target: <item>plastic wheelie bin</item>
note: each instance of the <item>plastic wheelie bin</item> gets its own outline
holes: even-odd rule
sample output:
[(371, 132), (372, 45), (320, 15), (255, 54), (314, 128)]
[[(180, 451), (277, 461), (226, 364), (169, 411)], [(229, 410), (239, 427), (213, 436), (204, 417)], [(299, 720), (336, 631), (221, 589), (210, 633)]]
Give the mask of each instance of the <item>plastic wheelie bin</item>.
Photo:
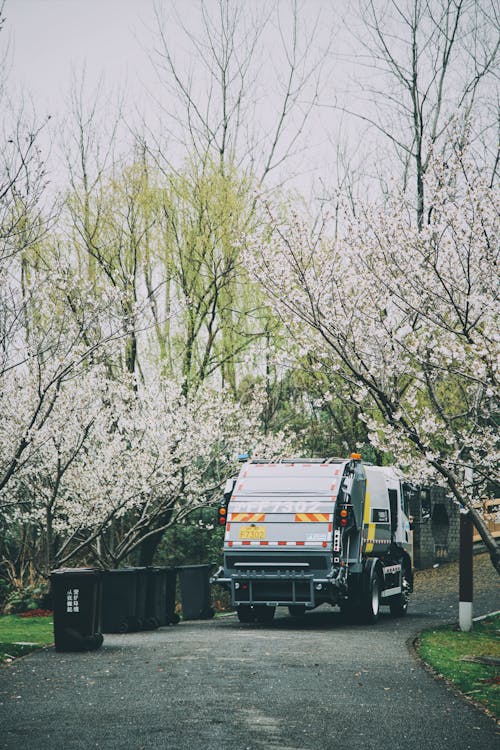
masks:
[(162, 615), (165, 605), (165, 591), (161, 569), (150, 565), (146, 570), (146, 585), (145, 608), (145, 614), (143, 626), (144, 629), (154, 629), (159, 627), (161, 623)]
[(103, 571), (102, 602), (102, 628), (104, 633), (123, 633), (142, 629), (143, 624), (145, 592), (143, 596), (141, 589), (139, 569), (131, 567), (130, 568), (114, 569)]
[(136, 567), (135, 569), (137, 585), (136, 606), (136, 619), (138, 624), (137, 626), (137, 630), (152, 629), (155, 627), (151, 622), (147, 623), (147, 617), (146, 606), (148, 583), (149, 575), (147, 567)]
[(160, 626), (179, 623), (179, 615), (175, 612), (176, 598), (177, 568), (173, 567), (160, 566), (158, 569), (161, 575), (162, 601), (162, 609), (160, 613)]
[(54, 618), (54, 638), (56, 651), (87, 651), (99, 649), (103, 642), (103, 637), (101, 631), (101, 610), (102, 574), (100, 570), (93, 568), (63, 568), (52, 571), (51, 576), (51, 584)]
[(187, 565), (178, 567), (180, 583), (183, 615), (184, 619), (209, 619), (213, 616), (214, 612), (210, 605), (210, 587), (209, 583), (210, 565)]

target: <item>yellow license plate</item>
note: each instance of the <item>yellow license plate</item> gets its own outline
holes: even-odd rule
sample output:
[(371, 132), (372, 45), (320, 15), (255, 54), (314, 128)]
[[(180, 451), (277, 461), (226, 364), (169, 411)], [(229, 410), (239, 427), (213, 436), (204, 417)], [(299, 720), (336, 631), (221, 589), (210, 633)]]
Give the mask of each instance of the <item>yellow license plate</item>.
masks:
[(262, 526), (245, 526), (239, 528), (239, 538), (247, 540), (264, 540), (266, 537), (266, 527)]

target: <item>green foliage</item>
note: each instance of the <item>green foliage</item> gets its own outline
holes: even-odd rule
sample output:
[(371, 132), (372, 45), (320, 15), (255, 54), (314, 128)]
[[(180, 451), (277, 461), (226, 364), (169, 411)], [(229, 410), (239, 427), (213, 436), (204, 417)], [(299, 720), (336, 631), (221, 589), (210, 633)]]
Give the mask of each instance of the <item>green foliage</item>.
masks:
[[(268, 378), (267, 397), (267, 408), (264, 418), (266, 429), (271, 432), (282, 430), (297, 434), (297, 454), (312, 456), (347, 456), (353, 451), (361, 450), (364, 460), (373, 463), (384, 463), (384, 455), (378, 452), (370, 445), (365, 423), (359, 419), (359, 407), (355, 402), (346, 397), (345, 389), (342, 384), (328, 381), (323, 374), (314, 371), (308, 362), (299, 362), (297, 367), (280, 377), (273, 371)], [(244, 400), (256, 385), (264, 379), (247, 376), (242, 382), (240, 389), (240, 397)]]
[(421, 634), (419, 651), (423, 659), (448, 680), (452, 682), (467, 696), (483, 704), (496, 716), (500, 717), (500, 699), (498, 683), (498, 667), (491, 664), (473, 662), (472, 658), (490, 657), (500, 660), (500, 614), (475, 623), (472, 632), (465, 633), (447, 627), (425, 631)]
[(174, 526), (166, 531), (156, 555), (155, 563), (170, 565), (211, 564), (222, 564), (222, 550), (224, 535), (224, 530), (216, 525), (217, 517), (216, 508), (205, 508), (192, 515), (183, 522)]
[(48, 588), (46, 584), (42, 583), (35, 583), (13, 588), (7, 595), (4, 610), (5, 614), (14, 614), (39, 608), (43, 604), (48, 592)]

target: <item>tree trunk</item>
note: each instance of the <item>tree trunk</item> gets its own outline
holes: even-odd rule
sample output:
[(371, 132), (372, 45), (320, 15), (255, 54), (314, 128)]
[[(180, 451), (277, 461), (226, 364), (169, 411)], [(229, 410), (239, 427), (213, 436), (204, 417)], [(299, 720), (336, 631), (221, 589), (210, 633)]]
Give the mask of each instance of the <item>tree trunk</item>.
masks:
[[(140, 543), (139, 552), (139, 566), (147, 566), (152, 565), (157, 550), (163, 538), (165, 531), (163, 530), (146, 538)], [(168, 509), (157, 521), (157, 526), (163, 526), (171, 521), (172, 515), (172, 511)]]
[(149, 566), (153, 564), (154, 557), (163, 537), (164, 532), (162, 531), (145, 539), (140, 545), (139, 562), (139, 566)]

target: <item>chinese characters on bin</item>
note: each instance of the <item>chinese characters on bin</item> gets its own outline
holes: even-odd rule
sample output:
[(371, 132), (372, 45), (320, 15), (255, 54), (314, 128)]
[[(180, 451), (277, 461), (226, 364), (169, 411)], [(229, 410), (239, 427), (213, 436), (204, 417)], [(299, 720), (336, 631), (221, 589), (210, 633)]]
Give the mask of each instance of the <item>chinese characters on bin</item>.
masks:
[(66, 597), (67, 612), (79, 612), (79, 589), (68, 589)]

